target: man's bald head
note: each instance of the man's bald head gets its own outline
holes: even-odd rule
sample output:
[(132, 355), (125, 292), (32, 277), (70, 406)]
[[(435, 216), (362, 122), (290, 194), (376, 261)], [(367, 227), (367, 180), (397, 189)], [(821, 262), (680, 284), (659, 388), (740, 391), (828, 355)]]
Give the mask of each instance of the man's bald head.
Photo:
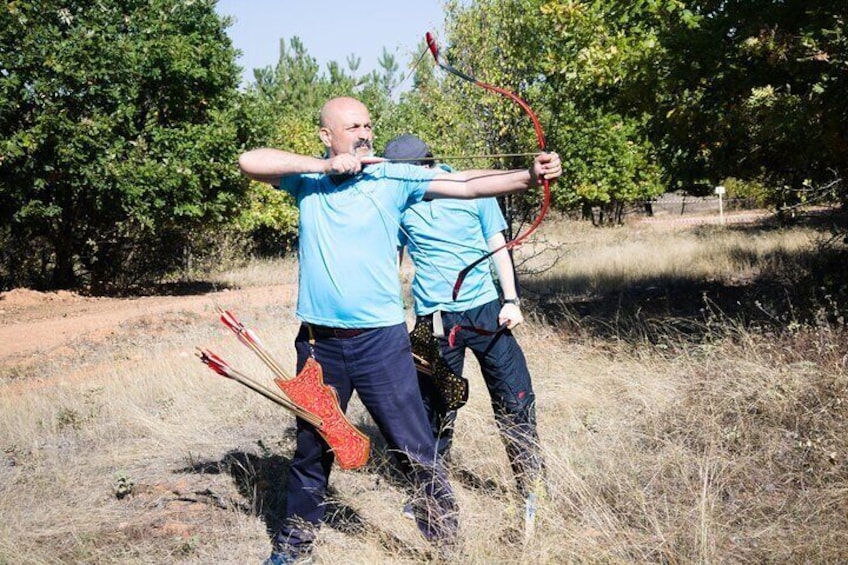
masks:
[(319, 115), (319, 123), (320, 127), (333, 127), (333, 122), (338, 120), (340, 115), (353, 111), (358, 111), (368, 114), (368, 109), (363, 103), (356, 99), (351, 97), (336, 97), (327, 101), (322, 108)]
[(370, 115), (366, 106), (357, 99), (350, 97), (337, 97), (327, 101), (322, 108), (319, 117), (320, 126), (319, 135), (326, 148), (330, 157), (344, 153), (360, 156), (372, 155), (372, 136)]

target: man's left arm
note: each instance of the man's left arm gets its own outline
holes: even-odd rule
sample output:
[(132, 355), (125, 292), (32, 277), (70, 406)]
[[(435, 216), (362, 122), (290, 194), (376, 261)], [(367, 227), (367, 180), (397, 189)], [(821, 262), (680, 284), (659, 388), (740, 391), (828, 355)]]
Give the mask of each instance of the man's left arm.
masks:
[(509, 330), (523, 322), (523, 316), (518, 301), (517, 288), (513, 264), (508, 249), (504, 248), (505, 240), (503, 233), (498, 232), (487, 240), (487, 244), (490, 251), (499, 250), (491, 256), (505, 301), (500, 311), (498, 319), (499, 325), (506, 323)]
[(559, 177), (562, 171), (559, 156), (555, 153), (544, 153), (537, 155), (531, 168), (506, 171), (498, 170), (471, 170), (455, 172), (446, 172), (438, 174), (429, 183), (425, 198), (449, 198), (470, 199), (483, 197), (498, 196), (525, 191), (534, 186), (542, 185), (543, 179), (551, 181)]

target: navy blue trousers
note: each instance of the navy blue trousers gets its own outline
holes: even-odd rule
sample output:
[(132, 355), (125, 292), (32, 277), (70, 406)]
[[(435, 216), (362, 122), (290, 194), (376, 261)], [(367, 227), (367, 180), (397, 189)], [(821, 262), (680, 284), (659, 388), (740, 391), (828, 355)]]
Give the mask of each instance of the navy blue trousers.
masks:
[[(446, 338), (439, 338), (441, 354), (451, 371), (461, 376), (463, 372), (466, 350), (471, 350), (478, 361), (489, 393), (496, 422), (516, 479), (516, 487), (525, 496), (533, 481), (542, 476), (544, 463), (541, 455), (536, 423), (535, 397), (525, 357), (521, 348), (511, 331), (505, 330), (491, 336), (464, 329), (458, 332), (454, 348), (450, 346)], [(419, 378), (433, 434), (437, 437), (440, 459), (449, 458), (457, 412), (440, 410), (439, 403), (433, 401), (435, 392), (426, 375), (420, 374)], [(440, 312), (446, 333), (456, 325), (473, 327), (494, 332), (498, 327), (498, 317), (501, 308), (499, 300), (462, 312)]]
[[(389, 448), (410, 461), (409, 478), (412, 487), (415, 512), (419, 528), (426, 537), (435, 542), (452, 542), (457, 530), (457, 509), (453, 493), (439, 458), (418, 384), (406, 324), (370, 330), (351, 338), (316, 338), (313, 355), (323, 368), (324, 382), (337, 390), (341, 407), (345, 411), (354, 389), (383, 435)], [(297, 419), (297, 444), (288, 476), (285, 522), (273, 541), (279, 550), (307, 552), (325, 512), (324, 502), (334, 457), (328, 446), (312, 425)], [(302, 369), (310, 353), (308, 329), (304, 324), (295, 340), (298, 372)]]

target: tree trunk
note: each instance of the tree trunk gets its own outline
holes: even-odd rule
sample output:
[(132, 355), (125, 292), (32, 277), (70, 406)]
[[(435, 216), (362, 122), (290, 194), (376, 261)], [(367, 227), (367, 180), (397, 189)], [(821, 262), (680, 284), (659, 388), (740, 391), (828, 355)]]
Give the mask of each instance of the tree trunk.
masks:
[(53, 287), (59, 289), (67, 289), (74, 288), (78, 282), (74, 268), (75, 260), (74, 237), (73, 204), (67, 196), (63, 203), (61, 216), (58, 224), (55, 228), (55, 233), (52, 239), (55, 257), (55, 263), (52, 276)]

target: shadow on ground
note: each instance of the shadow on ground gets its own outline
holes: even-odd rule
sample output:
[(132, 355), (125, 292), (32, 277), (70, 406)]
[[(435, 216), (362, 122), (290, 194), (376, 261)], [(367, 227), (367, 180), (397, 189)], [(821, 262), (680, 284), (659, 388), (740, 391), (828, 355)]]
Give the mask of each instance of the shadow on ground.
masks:
[(277, 455), (258, 455), (238, 450), (233, 450), (224, 455), (220, 460), (200, 461), (175, 471), (177, 473), (187, 473), (211, 475), (227, 474), (231, 476), (238, 492), (246, 504), (233, 504), (244, 513), (260, 516), (264, 520), (269, 536), (279, 529), (285, 509), (285, 489), (290, 463), (288, 458)]
[[(288, 458), (277, 455), (258, 455), (241, 451), (230, 451), (219, 460), (195, 462), (174, 472), (214, 475), (227, 474), (231, 476), (238, 492), (246, 503), (231, 503), (231, 506), (246, 514), (260, 516), (264, 522), (270, 540), (282, 525), (286, 506), (286, 482), (291, 462)], [(415, 562), (427, 562), (433, 557), (426, 551), (413, 547), (406, 541), (368, 521), (351, 506), (341, 501), (341, 495), (332, 488), (328, 488), (324, 525), (346, 534), (372, 537), (390, 554), (401, 556)], [(381, 462), (386, 456), (385, 445), (380, 438), (377, 445), (376, 462), (369, 463), (368, 470), (374, 471), (392, 481), (397, 481), (394, 471)], [(377, 429), (366, 430), (370, 437), (380, 437)]]

